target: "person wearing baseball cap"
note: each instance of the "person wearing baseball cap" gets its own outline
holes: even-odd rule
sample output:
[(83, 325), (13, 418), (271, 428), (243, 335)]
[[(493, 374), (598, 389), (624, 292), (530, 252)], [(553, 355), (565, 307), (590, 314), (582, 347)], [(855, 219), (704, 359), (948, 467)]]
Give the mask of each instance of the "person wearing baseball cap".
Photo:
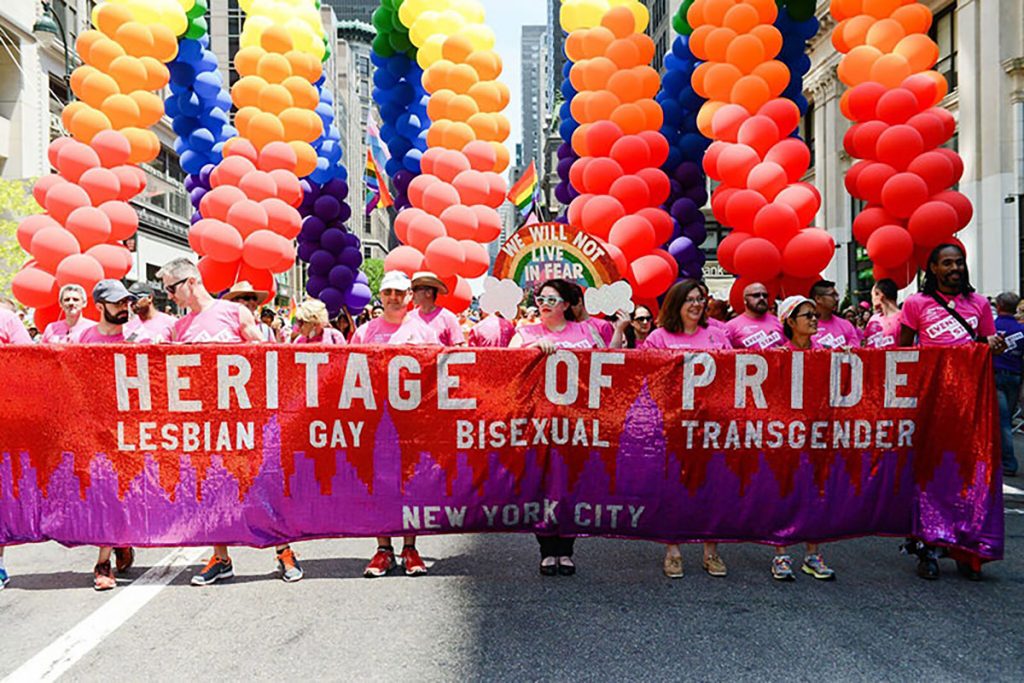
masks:
[(410, 315), (418, 318), (436, 332), (442, 345), (448, 347), (465, 345), (466, 341), (459, 319), (450, 311), (437, 305), (437, 296), (449, 294), (448, 289), (444, 282), (433, 273), (425, 270), (414, 274), (411, 283), (413, 309)]
[(175, 318), (156, 309), (154, 302), (154, 290), (148, 283), (141, 281), (131, 285), (127, 290), (137, 298), (130, 306), (134, 315), (124, 327), (123, 333), (126, 339), (138, 343), (146, 342), (157, 343), (169, 342), (172, 337)]
[[(404, 272), (390, 271), (384, 274), (380, 287), (380, 295), (384, 311), (381, 317), (372, 319), (359, 327), (351, 340), (352, 344), (419, 345), (426, 344), (441, 344), (436, 332), (418, 317), (411, 314), (408, 307), (411, 297), (412, 282)], [(377, 537), (377, 550), (364, 571), (365, 578), (382, 577), (398, 567), (391, 537)], [(404, 536), (403, 549), (400, 556), (406, 574), (410, 576), (425, 574), (427, 569), (415, 546), (416, 536)]]

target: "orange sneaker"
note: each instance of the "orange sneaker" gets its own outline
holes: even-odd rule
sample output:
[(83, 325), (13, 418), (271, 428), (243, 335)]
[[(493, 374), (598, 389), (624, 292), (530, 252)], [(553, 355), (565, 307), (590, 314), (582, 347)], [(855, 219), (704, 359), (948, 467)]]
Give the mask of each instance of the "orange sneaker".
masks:
[(234, 577), (232, 561), (228, 558), (223, 559), (214, 555), (201, 572), (191, 578), (191, 585), (200, 586), (209, 585), (219, 580), (229, 579)]
[(304, 573), (299, 564), (296, 556), (290, 547), (285, 548), (277, 554), (278, 567), (281, 573), (282, 580), (286, 582), (297, 582), (303, 578)]

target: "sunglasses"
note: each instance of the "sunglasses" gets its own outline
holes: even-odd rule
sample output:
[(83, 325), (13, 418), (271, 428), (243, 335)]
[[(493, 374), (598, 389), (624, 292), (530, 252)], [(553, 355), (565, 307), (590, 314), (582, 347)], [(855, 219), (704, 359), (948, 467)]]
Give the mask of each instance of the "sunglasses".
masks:
[(746, 298), (757, 299), (768, 299), (768, 293), (754, 293), (749, 295), (745, 295)]
[(799, 318), (816, 319), (814, 320), (820, 319), (820, 315), (816, 312), (806, 312), (808, 313), (799, 314), (792, 316), (795, 318)]
[(636, 322), (651, 322), (652, 320), (652, 316), (638, 316), (633, 319)]
[(182, 279), (165, 287), (166, 291), (171, 295), (175, 295), (177, 288), (181, 285), (187, 282), (191, 278), (186, 278)]
[(397, 296), (404, 297), (407, 291), (403, 290), (389, 289), (385, 289), (380, 292), (381, 296)]
[(413, 292), (421, 292), (428, 291), (436, 289), (429, 286), (422, 285), (418, 286), (411, 287)]
[(545, 305), (554, 306), (560, 303), (563, 303), (563, 299), (557, 296), (539, 296), (535, 298), (538, 304)]
[(244, 302), (255, 303), (259, 302), (259, 297), (254, 295), (245, 295), (247, 296), (237, 297), (236, 301)]

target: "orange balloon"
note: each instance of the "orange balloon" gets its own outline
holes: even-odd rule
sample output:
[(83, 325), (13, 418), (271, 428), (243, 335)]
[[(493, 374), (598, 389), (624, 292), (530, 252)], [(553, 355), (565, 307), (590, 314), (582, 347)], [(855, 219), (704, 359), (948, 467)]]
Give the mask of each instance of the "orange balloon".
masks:
[(134, 57), (153, 56), (155, 47), (154, 37), (148, 26), (140, 22), (134, 21), (128, 21), (119, 26), (112, 37), (117, 42), (125, 49), (126, 53)]
[(585, 104), (585, 115), (583, 119), (577, 119), (582, 122), (595, 122), (609, 119), (611, 115), (623, 102), (613, 93), (606, 90), (594, 92)]
[(473, 85), (466, 95), (475, 102), (475, 106), (482, 112), (489, 113), (500, 111), (503, 108), (502, 103), (501, 94), (495, 82), (482, 81)]
[(748, 75), (739, 79), (733, 87), (730, 97), (731, 101), (744, 107), (753, 115), (766, 103), (773, 98), (768, 85), (764, 79), (758, 76)]
[(120, 26), (128, 22), (133, 20), (133, 15), (130, 9), (123, 5), (116, 5), (112, 3), (105, 3), (96, 10), (95, 19), (95, 26), (102, 32), (108, 36), (113, 37)]
[(148, 128), (153, 126), (162, 119), (164, 112), (163, 100), (159, 96), (152, 92), (139, 90), (132, 92), (129, 96), (137, 105), (140, 112), (139, 127)]
[(136, 164), (149, 162), (155, 159), (159, 154), (161, 145), (158, 138), (154, 132), (138, 128), (126, 128), (119, 131), (128, 139), (131, 149), (130, 162)]
[(583, 44), (584, 56), (588, 59), (603, 55), (607, 47), (614, 41), (616, 37), (609, 29), (599, 26), (588, 30), (584, 35), (582, 43)]
[(477, 140), (493, 141), (502, 141), (499, 137), (499, 127), (496, 120), (499, 115), (478, 113), (471, 117), (466, 123), (472, 128), (474, 135)]
[(867, 32), (865, 40), (866, 44), (875, 47), (884, 53), (892, 52), (894, 47), (903, 39), (906, 34), (902, 25), (894, 19), (886, 18), (874, 22)]
[(280, 83), (289, 77), (293, 75), (290, 63), (282, 54), (269, 52), (260, 58), (257, 64), (257, 74), (269, 83)]
[(116, 81), (121, 91), (126, 93), (136, 90), (142, 90), (146, 88), (148, 81), (148, 73), (144, 64), (139, 58), (127, 54), (116, 58), (111, 63), (108, 70), (109, 75)]
[(473, 51), (473, 45), (467, 37), (456, 34), (446, 38), (442, 44), (442, 57), (454, 63), (465, 63), (467, 59)]
[(873, 18), (862, 14), (851, 18), (846, 21), (843, 28), (843, 40), (848, 47), (847, 52), (859, 46), (866, 44), (868, 32), (877, 21)]
[(287, 29), (279, 25), (274, 25), (264, 30), (261, 35), (260, 42), (262, 48), (269, 52), (281, 54), (282, 55), (294, 48), (293, 43)]
[(602, 56), (586, 61), (583, 73), (584, 90), (594, 91), (602, 89), (615, 90), (610, 85), (611, 80), (615, 74), (619, 72), (618, 68), (612, 60)]
[(762, 63), (751, 73), (761, 78), (768, 84), (769, 90), (773, 98), (778, 97), (786, 88), (789, 84), (791, 77), (789, 69), (781, 62), (777, 60), (774, 60)]
[(572, 118), (581, 123), (590, 121), (587, 112), (587, 107), (589, 102), (596, 93), (592, 93), (587, 91), (583, 91), (574, 96), (570, 102), (570, 111)]
[(713, 64), (707, 71), (704, 82), (704, 86), (707, 93), (707, 99), (725, 102), (731, 101), (731, 93), (734, 86), (744, 74), (734, 65), (726, 63)]
[(503, 68), (502, 60), (498, 54), (492, 50), (479, 50), (470, 54), (465, 62), (476, 71), (481, 81), (490, 81), (495, 80), (501, 75)]
[(607, 81), (607, 90), (611, 91), (622, 103), (634, 102), (642, 98), (644, 93), (643, 86), (643, 82), (634, 75), (631, 70), (619, 70), (614, 72)]
[(635, 45), (640, 53), (640, 64), (650, 64), (655, 57), (656, 49), (654, 43), (646, 34), (634, 33), (626, 38)]
[(141, 114), (139, 106), (133, 98), (124, 94), (112, 94), (104, 100), (100, 109), (109, 120), (114, 129), (121, 129), (131, 127), (138, 127), (142, 125), (140, 120)]
[(646, 129), (646, 115), (643, 108), (634, 103), (624, 103), (615, 109), (610, 118), (611, 122), (615, 123), (622, 129), (625, 134), (638, 134)]
[(897, 55), (904, 57), (908, 63), (912, 73), (922, 72), (930, 69), (937, 63), (939, 55), (938, 45), (927, 35), (923, 34), (911, 34), (900, 40), (893, 51)]
[(261, 110), (255, 106), (251, 105), (240, 108), (236, 113), (234, 123), (235, 127), (239, 132), (240, 137), (245, 138), (249, 137), (248, 131), (250, 122), (254, 116), (261, 113)]
[(693, 55), (701, 60), (707, 60), (707, 40), (710, 35), (717, 27), (705, 24), (695, 28), (690, 36), (689, 47)]
[(112, 127), (108, 118), (101, 112), (82, 103), (82, 108), (75, 110), (69, 121), (65, 124), (66, 128), (76, 140), (88, 144), (96, 134), (104, 130), (108, 130)]
[(323, 72), (322, 64), (311, 54), (295, 50), (292, 50), (285, 53), (285, 57), (288, 61), (291, 67), (293, 74), (301, 77), (311, 83), (315, 82), (319, 79)]
[(732, 40), (726, 51), (726, 61), (740, 69), (745, 74), (749, 74), (759, 65), (767, 61), (763, 43), (758, 37), (751, 35), (741, 35)]
[(240, 78), (257, 74), (257, 68), (259, 61), (267, 52), (260, 47), (256, 46), (250, 46), (242, 48), (236, 52), (234, 59), (234, 67)]
[(577, 92), (581, 92), (589, 90), (586, 86), (585, 74), (587, 73), (587, 67), (590, 60), (584, 60), (574, 64), (570, 67), (569, 77), (570, 83)]
[(706, 78), (709, 71), (716, 65), (705, 61), (698, 65), (694, 70), (691, 76), (691, 85), (696, 93), (701, 97), (705, 99), (709, 99), (707, 88)]
[(81, 94), (84, 82), (88, 77), (102, 72), (89, 64), (84, 64), (74, 69), (71, 74), (70, 79), (70, 85), (73, 93), (81, 99)]
[(903, 81), (913, 73), (910, 64), (906, 58), (898, 54), (887, 54), (881, 56), (872, 66), (868, 79), (880, 83), (888, 88), (898, 87)]
[(654, 98), (658, 93), (661, 87), (661, 79), (659, 74), (654, 68), (645, 65), (635, 67), (630, 71), (633, 75), (641, 84), (641, 98)]
[(716, 112), (722, 107), (726, 105), (726, 102), (716, 101), (707, 101), (701, 107), (698, 113), (697, 120), (698, 129), (705, 138), (714, 139), (712, 128), (712, 120)]
[(494, 118), (498, 130), (496, 142), (503, 142), (507, 140), (511, 131), (510, 121), (503, 114), (491, 114)]
[(659, 131), (662, 127), (664, 123), (664, 114), (662, 108), (654, 99), (647, 98), (639, 100), (635, 104), (643, 111), (644, 119), (644, 130), (653, 131)]
[(634, 32), (636, 28), (636, 22), (633, 14), (629, 8), (620, 5), (613, 8), (605, 13), (601, 20), (601, 26), (608, 29), (614, 34), (615, 38), (624, 38)]
[(249, 122), (247, 136), (258, 150), (270, 143), (276, 141), (284, 141), (285, 135), (284, 127), (280, 119), (275, 115), (265, 112), (259, 112), (253, 116)]
[(745, 3), (754, 7), (758, 12), (761, 24), (773, 24), (777, 18), (778, 14), (778, 8), (774, 0), (744, 0)]
[(836, 51), (843, 54), (847, 53), (852, 48), (846, 42), (843, 34), (851, 19), (842, 19), (833, 29), (831, 33), (831, 42)]
[(566, 54), (571, 61), (578, 62), (585, 58), (585, 49), (583, 44), (583, 40), (587, 32), (586, 29), (571, 31), (566, 38), (564, 47)]
[(590, 156), (589, 152), (589, 148), (586, 143), (586, 134), (592, 124), (588, 123), (583, 123), (572, 134), (570, 144), (578, 156)]
[(83, 56), (84, 61), (105, 72), (109, 72), (113, 62), (119, 57), (126, 56), (124, 49), (114, 40), (108, 38), (104, 38), (92, 44), (87, 56)]
[(93, 29), (89, 29), (79, 34), (75, 42), (75, 49), (77, 53), (83, 61), (88, 63), (88, 58), (91, 48), (100, 41), (107, 39), (105, 35), (99, 31)]
[(753, 5), (740, 3), (729, 8), (724, 15), (722, 25), (733, 30), (740, 35), (750, 33), (756, 26), (761, 25), (758, 11)]
[(431, 121), (435, 121), (446, 118), (450, 118), (449, 111), (451, 103), (455, 95), (452, 91), (443, 89), (434, 93), (429, 97), (427, 107), (427, 114)]
[(928, 8), (920, 4), (915, 3), (902, 6), (895, 10), (891, 16), (892, 19), (900, 23), (903, 27), (907, 35), (918, 33), (927, 33), (931, 26), (933, 18), (932, 12)]
[(498, 90), (500, 98), (500, 104), (498, 111), (505, 109), (509, 103), (511, 94), (509, 86), (505, 83), (501, 81), (495, 81), (494, 84)]
[(240, 109), (249, 106), (256, 106), (258, 102), (260, 93), (270, 85), (261, 76), (247, 76), (239, 79), (231, 88), (231, 94), (232, 100), (236, 108)]
[(295, 151), (297, 160), (294, 174), (300, 178), (310, 175), (316, 168), (317, 160), (317, 154), (310, 144), (299, 141), (292, 141), (287, 144)]
[(862, 10), (865, 15), (869, 15), (877, 19), (882, 19), (890, 17), (894, 11), (903, 4), (900, 0), (864, 0)]
[(449, 89), (449, 79), (451, 68), (455, 65), (447, 60), (441, 59), (429, 66), (424, 72), (422, 79), (423, 86), (429, 94), (441, 89)]
[(261, 89), (258, 94), (256, 104), (261, 110), (275, 114), (279, 114), (285, 110), (295, 105), (292, 97), (288, 90), (283, 86), (279, 84), (271, 84)]
[(446, 120), (434, 120), (428, 130), (427, 141), (428, 147), (442, 147), (443, 137), (444, 133), (453, 122)]
[(309, 143), (314, 141), (323, 134), (323, 122), (315, 112), (309, 110), (292, 107), (281, 112), (279, 118), (284, 130), (284, 137), (286, 141), (298, 140)]
[(871, 79), (872, 68), (882, 55), (880, 51), (870, 46), (862, 45), (854, 48), (841, 59), (837, 69), (837, 74), (842, 82), (851, 87)]
[(704, 4), (704, 0), (696, 0), (690, 7), (687, 12), (686, 19), (690, 26), (695, 28), (706, 24), (707, 23), (703, 16)]
[(605, 56), (615, 63), (621, 69), (629, 69), (641, 64), (639, 51), (633, 43), (625, 39), (617, 39), (607, 48)]
[(467, 121), (472, 117), (480, 113), (480, 108), (470, 95), (456, 95), (450, 98), (446, 113), (447, 115), (440, 118), (447, 118), (454, 121)]
[(311, 110), (315, 109), (319, 102), (319, 96), (316, 88), (300, 76), (291, 76), (283, 81), (281, 85), (287, 89), (293, 100), (294, 106)]
[(839, 20), (850, 18), (862, 14), (863, 0), (833, 0), (830, 4), (830, 11), (833, 17)]
[(496, 161), (492, 171), (498, 173), (502, 173), (508, 168), (510, 161), (510, 152), (503, 144), (497, 143), (491, 143), (495, 151)]
[(449, 149), (460, 150), (475, 139), (474, 131), (468, 124), (461, 122), (452, 122), (444, 131), (442, 135), (442, 146)]
[(725, 16), (730, 8), (735, 4), (735, 0), (703, 0), (703, 22), (718, 26), (722, 26), (725, 20)]
[(751, 35), (755, 36), (761, 41), (764, 51), (766, 59), (775, 59), (783, 47), (783, 39), (780, 31), (774, 26), (761, 24), (757, 26), (751, 31)]
[(95, 109), (100, 109), (103, 102), (110, 96), (121, 92), (115, 79), (105, 74), (97, 72), (92, 74), (83, 80), (81, 84), (81, 92), (76, 93), (80, 99), (90, 106)]
[(153, 49), (150, 55), (162, 62), (168, 62), (174, 59), (178, 51), (178, 47), (177, 38), (172, 30), (166, 26), (159, 23), (148, 26), (153, 38)]
[(839, 106), (841, 113), (847, 120), (852, 121), (854, 120), (854, 115), (850, 107), (850, 102), (849, 104), (851, 90), (848, 89), (844, 91), (840, 98)]
[(727, 61), (728, 48), (738, 36), (735, 31), (724, 27), (720, 27), (711, 32), (708, 36), (706, 42), (706, 49), (709, 61), (719, 62), (723, 62)]
[(139, 59), (146, 72), (146, 83), (142, 90), (155, 91), (163, 89), (169, 82), (170, 78), (170, 74), (169, 70), (165, 64), (152, 57), (143, 57)]
[(469, 89), (480, 80), (477, 73), (471, 66), (464, 64), (454, 64), (450, 70), (448, 76), (448, 88), (459, 94), (463, 94), (468, 93)]

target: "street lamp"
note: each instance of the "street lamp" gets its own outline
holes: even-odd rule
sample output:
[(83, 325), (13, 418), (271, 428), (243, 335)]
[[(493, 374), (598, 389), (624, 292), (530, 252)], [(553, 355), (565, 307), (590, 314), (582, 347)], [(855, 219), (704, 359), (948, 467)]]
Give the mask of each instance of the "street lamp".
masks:
[(65, 83), (70, 89), (70, 58), (66, 35), (63, 24), (58, 13), (54, 12), (52, 4), (53, 3), (42, 1), (43, 14), (40, 18), (33, 26), (33, 33), (50, 33), (59, 38), (63, 47), (64, 61), (64, 79)]

